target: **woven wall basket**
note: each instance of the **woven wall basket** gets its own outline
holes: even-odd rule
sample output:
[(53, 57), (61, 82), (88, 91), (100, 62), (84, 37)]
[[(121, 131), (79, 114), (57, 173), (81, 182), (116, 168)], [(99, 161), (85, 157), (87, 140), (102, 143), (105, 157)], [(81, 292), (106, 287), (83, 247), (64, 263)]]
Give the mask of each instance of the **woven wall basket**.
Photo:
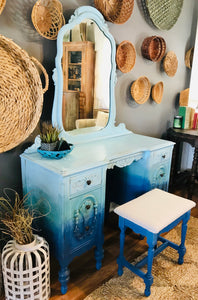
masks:
[(118, 45), (116, 53), (116, 61), (118, 68), (121, 72), (126, 73), (131, 71), (135, 64), (136, 58), (136, 53), (135, 48), (131, 42), (127, 41), (124, 41)]
[(161, 61), (165, 54), (166, 48), (166, 43), (164, 39), (162, 37), (158, 36), (152, 36), (144, 39), (141, 48), (142, 56), (145, 58), (154, 62), (158, 62)]
[(5, 6), (6, 2), (6, 0), (0, 0), (0, 14), (1, 14)]
[(55, 40), (61, 27), (65, 24), (65, 20), (63, 14), (62, 4), (57, 0), (38, 0), (33, 7), (31, 16), (33, 24), (38, 33), (42, 36), (46, 38), (51, 40)]
[(100, 12), (104, 15), (105, 19), (113, 23), (120, 24), (122, 24), (126, 22), (130, 17), (133, 11), (134, 4), (134, 0), (94, 0), (95, 6)]
[(163, 66), (164, 70), (169, 77), (173, 77), (176, 74), (178, 66), (178, 60), (176, 55), (173, 51), (169, 51), (166, 55), (163, 61)]
[(152, 87), (152, 94), (151, 92), (152, 98), (155, 102), (159, 104), (160, 103), (161, 103), (163, 95), (164, 86), (162, 81), (161, 81), (157, 83)]
[(185, 62), (186, 68), (187, 66), (190, 70), (192, 67), (193, 58), (194, 52), (194, 47), (191, 48), (186, 52), (185, 57)]
[[(34, 58), (30, 58), (26, 51), (23, 50), (11, 40), (1, 35), (0, 36), (0, 110), (1, 114), (0, 121), (0, 153), (11, 149), (23, 142), (34, 130), (40, 118), (43, 104), (43, 94), (48, 88), (48, 76), (43, 66)], [(42, 84), (39, 73), (35, 65), (35, 62), (43, 72), (45, 77), (46, 85), (44, 89), (42, 88)]]
[(137, 80), (132, 83), (131, 88), (131, 93), (132, 97), (135, 101), (136, 103), (141, 104), (145, 103), (149, 98), (150, 94), (151, 86), (149, 79), (145, 76), (142, 76), (137, 79)]

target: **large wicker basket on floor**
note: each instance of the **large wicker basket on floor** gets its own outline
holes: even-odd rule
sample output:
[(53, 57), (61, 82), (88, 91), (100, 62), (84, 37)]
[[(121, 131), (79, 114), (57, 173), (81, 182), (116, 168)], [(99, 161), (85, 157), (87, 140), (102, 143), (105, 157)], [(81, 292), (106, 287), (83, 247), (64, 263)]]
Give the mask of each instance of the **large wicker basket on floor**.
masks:
[(135, 65), (136, 57), (136, 53), (135, 48), (131, 42), (127, 41), (123, 41), (118, 45), (116, 53), (116, 60), (117, 66), (120, 71), (124, 73), (130, 72), (134, 66)]
[(63, 15), (63, 11), (62, 4), (57, 0), (38, 0), (33, 7), (31, 16), (33, 24), (38, 33), (42, 36), (46, 38), (51, 40), (55, 40), (61, 27), (65, 24), (65, 20)]
[[(36, 127), (41, 115), (43, 104), (43, 94), (48, 88), (48, 76), (43, 66), (34, 58), (30, 58), (27, 52), (22, 49), (11, 40), (1, 35), (0, 36), (0, 81), (1, 85), (0, 92), (0, 110), (1, 114), (0, 121), (0, 153), (7, 151), (15, 147), (25, 140), (33, 131)], [(43, 88), (39, 73), (35, 65), (35, 62), (43, 72), (45, 77), (46, 85), (44, 89)]]
[(113, 23), (120, 24), (122, 24), (126, 22), (130, 17), (133, 11), (134, 4), (134, 0), (95, 0), (94, 3), (95, 3), (95, 7), (103, 14), (106, 19), (107, 20)]
[(1, 14), (5, 6), (6, 2), (6, 0), (0, 0), (0, 14)]

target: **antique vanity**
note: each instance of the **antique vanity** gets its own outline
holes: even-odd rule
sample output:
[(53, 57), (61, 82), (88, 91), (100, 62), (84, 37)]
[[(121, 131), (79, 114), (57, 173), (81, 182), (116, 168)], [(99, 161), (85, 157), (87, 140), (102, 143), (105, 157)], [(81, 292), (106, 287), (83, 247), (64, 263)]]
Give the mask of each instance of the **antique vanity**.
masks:
[[(51, 210), (49, 214), (40, 219), (39, 228), (42, 229), (41, 234), (46, 237), (60, 264), (59, 280), (61, 284), (61, 293), (67, 293), (67, 283), (69, 279), (69, 265), (75, 256), (78, 256), (95, 246), (96, 269), (101, 269), (103, 254), (103, 228), (106, 194), (115, 196), (115, 200), (118, 204), (120, 197), (127, 201), (142, 193), (156, 187), (167, 190), (168, 186), (172, 151), (174, 143), (167, 141), (135, 134), (125, 128), (124, 124), (114, 125), (116, 112), (115, 108), (114, 89), (116, 78), (115, 52), (116, 48), (114, 40), (102, 16), (95, 8), (86, 6), (78, 8), (68, 23), (60, 30), (57, 41), (56, 67), (53, 76), (55, 87), (55, 93), (52, 117), (53, 124), (58, 126), (62, 129), (61, 136), (74, 145), (74, 149), (65, 157), (59, 160), (44, 158), (37, 151), (38, 144), (36, 139), (33, 146), (29, 148), (21, 155), (22, 175), (24, 194), (30, 192), (30, 197), (33, 204), (38, 203), (41, 199), (50, 204)], [(88, 75), (83, 72), (83, 64), (87, 60), (83, 56), (85, 51), (77, 47), (67, 48), (74, 44), (88, 41), (94, 46), (94, 52), (93, 89), (91, 96), (85, 96), (86, 92), (83, 88), (82, 77)], [(101, 126), (96, 125), (88, 127), (75, 128), (77, 119), (88, 120), (97, 118), (99, 113), (108, 114), (108, 121)], [(112, 177), (115, 183), (117, 172), (120, 189), (107, 180), (107, 173), (110, 169), (115, 171)], [(73, 129), (66, 130), (66, 116), (73, 119)], [(68, 108), (72, 109), (71, 116)], [(75, 109), (71, 107), (75, 103)], [(119, 192), (119, 198), (115, 193)], [(85, 71), (90, 73), (91, 69)], [(123, 169), (123, 173), (118, 172)], [(84, 98), (83, 102), (80, 97)], [(110, 201), (114, 200), (110, 197)]]

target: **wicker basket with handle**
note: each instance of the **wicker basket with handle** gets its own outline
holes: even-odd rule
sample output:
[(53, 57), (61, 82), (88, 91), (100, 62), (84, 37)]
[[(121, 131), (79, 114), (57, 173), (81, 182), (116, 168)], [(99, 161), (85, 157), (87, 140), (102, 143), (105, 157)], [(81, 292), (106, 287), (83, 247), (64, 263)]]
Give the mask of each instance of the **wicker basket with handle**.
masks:
[(113, 23), (120, 24), (122, 24), (126, 22), (130, 17), (133, 11), (134, 4), (134, 0), (95, 0), (94, 3), (95, 3), (95, 7), (103, 14), (106, 19), (107, 20)]
[[(41, 115), (43, 104), (43, 95), (48, 88), (48, 75), (44, 67), (34, 57), (29, 57), (28, 53), (21, 48), (11, 40), (1, 35), (0, 36), (0, 80), (1, 84), (0, 95), (0, 109), (1, 113), (0, 124), (0, 153), (7, 151), (15, 147), (25, 140), (33, 131), (36, 127)], [(36, 66), (37, 64), (44, 74), (45, 78), (45, 86), (43, 89), (39, 72)]]

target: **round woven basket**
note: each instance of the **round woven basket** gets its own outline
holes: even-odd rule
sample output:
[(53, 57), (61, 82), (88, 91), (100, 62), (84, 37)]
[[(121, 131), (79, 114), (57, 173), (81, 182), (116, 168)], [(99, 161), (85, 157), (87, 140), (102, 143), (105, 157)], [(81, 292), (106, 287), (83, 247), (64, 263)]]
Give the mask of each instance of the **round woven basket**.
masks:
[[(0, 124), (0, 153), (11, 149), (15, 147), (25, 140), (33, 131), (36, 127), (41, 115), (43, 103), (43, 94), (48, 88), (48, 76), (43, 66), (33, 57), (30, 58), (26, 51), (23, 50), (11, 40), (4, 37), (5, 36), (0, 35), (0, 80), (1, 84), (0, 93), (0, 109), (1, 113)], [(39, 73), (35, 65), (35, 62), (42, 70), (45, 77), (46, 85), (44, 89), (42, 88), (42, 84)]]
[(185, 62), (186, 68), (187, 66), (190, 70), (192, 68), (192, 64), (194, 52), (194, 47), (191, 48), (186, 52), (185, 57)]
[(163, 66), (164, 70), (169, 77), (173, 77), (176, 74), (178, 66), (178, 60), (176, 55), (173, 51), (169, 51), (166, 55), (163, 62)]
[(1, 14), (5, 6), (6, 2), (6, 0), (0, 0), (0, 14)]
[(135, 101), (136, 103), (141, 104), (145, 103), (149, 98), (150, 94), (151, 86), (149, 79), (145, 76), (142, 76), (137, 79), (137, 80), (132, 83), (131, 88), (131, 93), (132, 97)]
[(135, 64), (136, 58), (136, 53), (135, 48), (131, 42), (127, 41), (124, 41), (118, 45), (116, 53), (116, 61), (118, 68), (121, 72), (126, 73), (131, 71)]
[(166, 43), (164, 39), (162, 37), (158, 36), (152, 36), (144, 39), (141, 48), (142, 56), (145, 58), (154, 62), (158, 62), (161, 61), (165, 54), (166, 48)]
[(46, 38), (51, 40), (55, 40), (61, 27), (65, 24), (65, 20), (63, 15), (62, 4), (57, 0), (38, 0), (33, 7), (31, 16), (33, 24), (38, 33), (42, 36)]
[(120, 24), (122, 24), (126, 22), (130, 17), (133, 11), (134, 4), (134, 0), (94, 0), (95, 7), (104, 15), (105, 19), (113, 23)]
[(157, 83), (152, 87), (152, 93), (151, 91), (152, 98), (155, 102), (159, 104), (160, 103), (161, 103), (163, 95), (164, 86), (162, 81), (161, 81)]

